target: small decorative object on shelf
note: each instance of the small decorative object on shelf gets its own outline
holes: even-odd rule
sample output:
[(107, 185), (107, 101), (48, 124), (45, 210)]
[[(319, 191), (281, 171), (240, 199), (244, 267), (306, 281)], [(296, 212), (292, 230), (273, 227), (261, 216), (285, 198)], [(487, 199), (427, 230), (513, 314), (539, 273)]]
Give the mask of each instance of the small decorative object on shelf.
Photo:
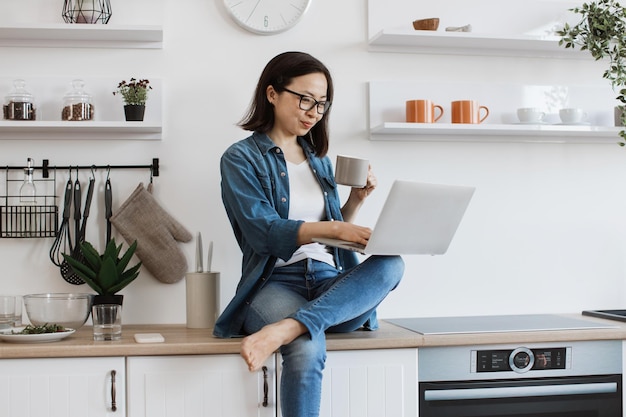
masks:
[(64, 0), (64, 3), (62, 13), (63, 18), (66, 23), (82, 23), (93, 24), (98, 23), (107, 24), (111, 16), (111, 5), (109, 0)]
[(129, 82), (124, 80), (119, 83), (116, 91), (113, 92), (113, 95), (121, 95), (125, 104), (124, 108), (127, 121), (142, 121), (144, 117), (146, 100), (147, 102), (148, 91), (152, 89), (147, 79), (138, 80), (131, 77)]
[(92, 103), (91, 96), (84, 91), (84, 80), (77, 79), (72, 81), (72, 90), (64, 96), (64, 106), (62, 112), (62, 120), (67, 121), (75, 121), (92, 120), (94, 116), (94, 107)]
[[(598, 0), (583, 4), (579, 7), (573, 8), (569, 10), (582, 16), (580, 21), (571, 27), (567, 22), (557, 33), (561, 38), (558, 43), (566, 48), (574, 48), (578, 46), (582, 50), (588, 50), (595, 60), (608, 58), (609, 63), (602, 77), (609, 80), (614, 90), (619, 90), (619, 95), (615, 98), (621, 103), (619, 107), (623, 107), (626, 103), (626, 55), (624, 51), (626, 47), (626, 8), (622, 7), (616, 0)], [(626, 130), (622, 130), (619, 134), (622, 140), (619, 145), (626, 146)], [(622, 121), (619, 125), (624, 125), (626, 121), (626, 113), (620, 113)]]
[(472, 27), (471, 24), (468, 24), (463, 26), (457, 27), (447, 27), (446, 26), (445, 31), (450, 32), (470, 32), (472, 31)]
[(36, 107), (34, 101), (33, 95), (26, 90), (26, 82), (21, 79), (14, 80), (14, 89), (10, 94), (6, 96), (6, 101), (3, 107), (3, 111), (4, 119), (9, 120), (36, 120)]
[(438, 18), (429, 18), (425, 19), (421, 19), (413, 21), (413, 28), (416, 30), (423, 30), (436, 31), (438, 28), (440, 19)]

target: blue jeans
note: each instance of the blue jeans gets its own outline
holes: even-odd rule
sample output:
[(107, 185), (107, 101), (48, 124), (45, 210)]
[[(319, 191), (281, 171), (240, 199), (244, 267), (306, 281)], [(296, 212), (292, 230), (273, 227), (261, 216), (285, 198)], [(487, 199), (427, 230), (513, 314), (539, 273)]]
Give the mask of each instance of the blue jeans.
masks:
[(318, 417), (321, 399), (321, 384), (326, 355), (325, 332), (349, 332), (359, 329), (383, 300), (399, 283), (404, 271), (404, 262), (400, 256), (371, 256), (355, 267), (343, 273), (328, 264), (310, 259), (275, 269), (269, 281), (254, 298), (244, 323), (244, 331), (249, 334), (256, 332), (266, 325), (290, 317), (304, 324), (309, 332), (280, 348), (283, 364), (280, 392), (280, 398), (283, 417)]

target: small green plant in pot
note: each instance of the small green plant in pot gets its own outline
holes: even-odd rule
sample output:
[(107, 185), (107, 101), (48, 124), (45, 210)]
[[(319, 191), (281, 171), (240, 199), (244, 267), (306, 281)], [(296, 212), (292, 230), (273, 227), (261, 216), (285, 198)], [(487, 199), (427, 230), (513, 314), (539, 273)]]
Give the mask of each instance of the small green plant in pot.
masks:
[(125, 104), (124, 108), (127, 121), (139, 121), (143, 120), (149, 90), (152, 90), (149, 80), (145, 79), (138, 80), (131, 77), (129, 82), (124, 80), (119, 83), (116, 90), (112, 94), (121, 96)]
[(68, 262), (76, 274), (82, 278), (99, 296), (95, 297), (94, 304), (98, 304), (100, 300), (107, 299), (112, 300), (117, 298), (121, 304), (121, 295), (115, 294), (124, 288), (137, 278), (140, 272), (141, 262), (127, 269), (130, 261), (137, 248), (136, 240), (120, 258), (122, 245), (116, 246), (115, 239), (111, 239), (107, 245), (103, 253), (100, 255), (90, 242), (84, 242), (80, 244), (80, 249), (83, 256), (82, 261), (73, 258), (69, 255), (63, 254), (64, 259)]
[[(581, 51), (587, 50), (596, 61), (608, 58), (609, 64), (602, 77), (609, 80), (614, 91), (619, 92), (616, 98), (620, 104), (617, 107), (623, 110), (626, 103), (626, 8), (622, 7), (616, 0), (598, 0), (582, 4), (580, 7), (573, 8), (569, 10), (581, 16), (580, 22), (572, 26), (566, 23), (557, 33), (561, 38), (558, 45), (564, 45), (566, 49), (579, 47)], [(619, 145), (626, 146), (626, 131), (622, 130), (619, 134), (622, 140)], [(626, 125), (626, 113), (621, 112), (621, 126)]]

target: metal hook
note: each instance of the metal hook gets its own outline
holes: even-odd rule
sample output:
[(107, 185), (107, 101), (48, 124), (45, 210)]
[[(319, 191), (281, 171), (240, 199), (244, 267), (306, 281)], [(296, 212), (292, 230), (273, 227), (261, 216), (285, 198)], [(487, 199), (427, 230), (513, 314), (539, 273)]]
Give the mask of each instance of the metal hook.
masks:
[(111, 169), (111, 166), (109, 165), (107, 165), (107, 175), (106, 180), (109, 181)]
[(73, 180), (72, 179), (72, 168), (70, 164), (69, 169), (69, 181)]
[(95, 179), (95, 172), (97, 169), (96, 165), (93, 165), (92, 163), (91, 168), (91, 173), (92, 179)]
[(154, 169), (152, 165), (150, 167), (150, 175), (149, 184), (153, 184), (153, 177)]

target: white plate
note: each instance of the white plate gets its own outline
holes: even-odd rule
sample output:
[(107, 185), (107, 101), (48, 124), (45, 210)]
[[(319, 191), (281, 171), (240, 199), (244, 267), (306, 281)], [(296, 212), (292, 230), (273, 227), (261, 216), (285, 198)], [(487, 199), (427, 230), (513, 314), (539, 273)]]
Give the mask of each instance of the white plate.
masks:
[(14, 334), (11, 332), (18, 332), (24, 329), (22, 328), (16, 328), (8, 330), (0, 332), (0, 340), (12, 343), (40, 343), (57, 341), (69, 336), (75, 332), (75, 330), (68, 328), (62, 332), (34, 334)]
[(590, 122), (578, 122), (576, 123), (558, 123), (555, 125), (568, 126), (589, 126), (590, 124)]
[(536, 121), (534, 122), (517, 122), (513, 124), (522, 125), (543, 125), (547, 123), (543, 121)]

